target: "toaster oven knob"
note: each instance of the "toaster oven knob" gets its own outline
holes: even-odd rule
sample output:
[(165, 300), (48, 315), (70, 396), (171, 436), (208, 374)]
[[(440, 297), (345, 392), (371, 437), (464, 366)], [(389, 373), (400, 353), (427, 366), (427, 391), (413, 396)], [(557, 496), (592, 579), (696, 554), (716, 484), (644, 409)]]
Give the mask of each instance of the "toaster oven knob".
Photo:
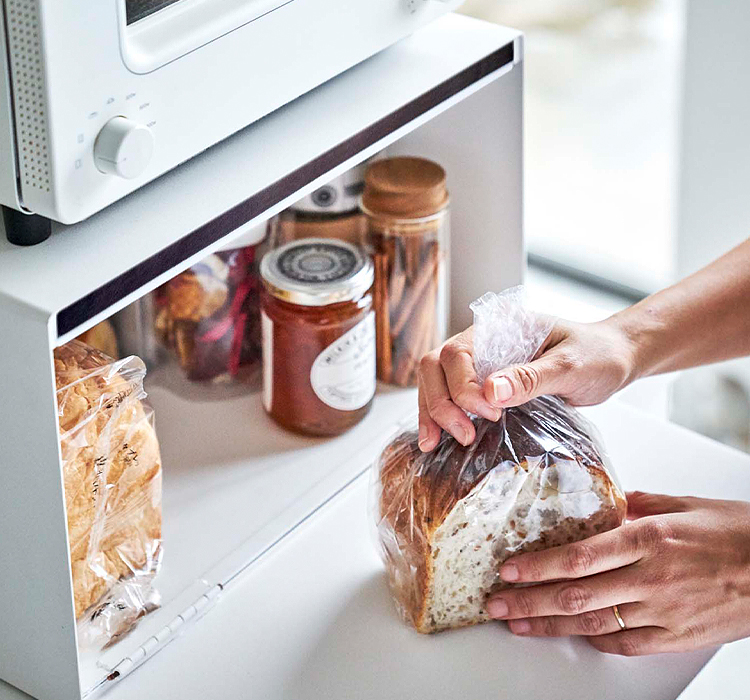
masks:
[(149, 128), (124, 117), (118, 115), (106, 123), (97, 136), (94, 147), (94, 156), (97, 168), (103, 173), (116, 175), (126, 179), (133, 179), (142, 173), (150, 161), (154, 147), (154, 137)]

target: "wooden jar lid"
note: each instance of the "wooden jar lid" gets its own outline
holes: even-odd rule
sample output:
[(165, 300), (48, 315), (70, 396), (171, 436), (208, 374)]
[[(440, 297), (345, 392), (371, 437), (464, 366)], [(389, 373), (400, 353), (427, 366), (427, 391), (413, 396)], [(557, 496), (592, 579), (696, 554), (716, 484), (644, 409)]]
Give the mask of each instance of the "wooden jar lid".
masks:
[(414, 157), (395, 157), (377, 161), (368, 168), (365, 177), (365, 186), (362, 201), (365, 210), (375, 215), (407, 219), (426, 217), (437, 213), (447, 206), (449, 199), (446, 183), (446, 173), (440, 165), (425, 159)]

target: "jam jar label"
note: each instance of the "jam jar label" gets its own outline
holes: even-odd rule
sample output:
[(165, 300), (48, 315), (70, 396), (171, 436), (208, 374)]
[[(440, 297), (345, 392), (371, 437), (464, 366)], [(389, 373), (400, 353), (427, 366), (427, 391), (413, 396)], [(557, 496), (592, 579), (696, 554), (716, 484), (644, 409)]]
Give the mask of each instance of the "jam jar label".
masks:
[(356, 410), (366, 405), (374, 395), (376, 386), (375, 377), (376, 370), (375, 349), (375, 323), (374, 312), (370, 312), (364, 319), (321, 352), (313, 363), (310, 376), (312, 388), (319, 399), (332, 408), (343, 410)]

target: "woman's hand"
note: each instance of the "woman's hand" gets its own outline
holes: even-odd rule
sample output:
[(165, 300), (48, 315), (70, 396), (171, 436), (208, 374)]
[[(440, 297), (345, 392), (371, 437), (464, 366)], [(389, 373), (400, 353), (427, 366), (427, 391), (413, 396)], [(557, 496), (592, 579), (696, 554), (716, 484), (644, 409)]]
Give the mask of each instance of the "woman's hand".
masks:
[[(580, 542), (511, 558), (500, 569), (501, 579), (515, 583), (542, 583), (536, 586), (504, 590), (490, 597), (486, 606), (491, 617), (508, 620), (512, 633), (526, 636), (555, 636), (582, 635), (600, 651), (631, 656), (663, 652), (679, 652), (716, 645), (750, 636), (750, 503), (685, 497), (680, 498), (636, 492), (628, 494), (628, 517), (634, 520), (614, 530)], [(621, 632), (611, 606), (617, 605), (627, 628)]]
[(475, 437), (474, 426), (464, 411), (495, 421), (501, 416), (501, 409), (522, 404), (540, 395), (553, 394), (560, 396), (573, 405), (592, 405), (603, 401), (634, 379), (638, 371), (632, 343), (617, 321), (617, 316), (602, 322), (589, 324), (558, 321), (534, 361), (527, 364), (508, 368), (491, 376), (480, 386), (473, 368), (473, 333), (471, 328), (450, 339), (440, 348), (427, 354), (421, 361), (419, 379), (419, 447), (425, 452), (436, 448), (443, 428), (464, 445), (470, 444)]

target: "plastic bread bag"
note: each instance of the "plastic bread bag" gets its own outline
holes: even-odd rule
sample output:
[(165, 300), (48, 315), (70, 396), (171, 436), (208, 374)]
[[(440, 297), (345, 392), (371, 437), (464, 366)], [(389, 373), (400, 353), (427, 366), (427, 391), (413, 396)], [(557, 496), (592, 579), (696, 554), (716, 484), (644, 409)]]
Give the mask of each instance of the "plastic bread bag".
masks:
[[(423, 634), (486, 621), (485, 602), (488, 594), (508, 585), (499, 581), (498, 566), (512, 555), (577, 541), (620, 525), (626, 516), (626, 502), (594, 427), (564, 401), (547, 395), (518, 407), (506, 409), (497, 423), (472, 416), (477, 433), (473, 444), (464, 447), (445, 432), (435, 450), (424, 455), (417, 446), (417, 429), (398, 434), (387, 446), (375, 466), (375, 501), (377, 530), (391, 591), (402, 617)], [(555, 320), (528, 312), (523, 303), (523, 289), (518, 287), (499, 294), (487, 293), (471, 305), (474, 313), (474, 363), (480, 383), (493, 372), (534, 359), (551, 330)]]
[(63, 475), (76, 616), (81, 648), (100, 647), (111, 644), (128, 632), (140, 617), (158, 606), (159, 598), (151, 583), (161, 562), (161, 459), (150, 407), (143, 403), (145, 366), (138, 357), (130, 357), (117, 361), (75, 339), (56, 349), (54, 356)]

